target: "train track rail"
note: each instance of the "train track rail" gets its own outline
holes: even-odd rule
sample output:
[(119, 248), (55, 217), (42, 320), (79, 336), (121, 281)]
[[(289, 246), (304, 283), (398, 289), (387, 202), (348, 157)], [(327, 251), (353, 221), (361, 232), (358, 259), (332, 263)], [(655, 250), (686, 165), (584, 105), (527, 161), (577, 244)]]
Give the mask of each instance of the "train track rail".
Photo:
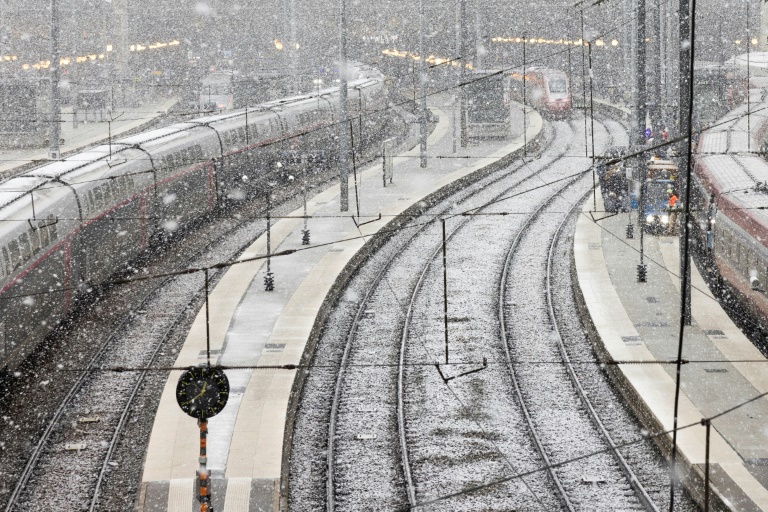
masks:
[[(349, 355), (358, 333), (358, 328), (375, 291), (398, 256), (398, 252), (392, 252), (387, 257), (386, 261), (366, 288), (365, 296), (361, 301), (349, 326), (340, 363), (339, 370), (336, 375), (329, 418), (328, 433), (328, 446), (326, 462), (326, 506), (329, 511), (335, 510), (336, 494), (334, 472), (336, 429), (344, 375), (348, 367)], [(406, 482), (406, 493), (411, 504), (415, 506), (415, 491), (407, 460), (407, 451), (401, 449), (403, 472)], [(517, 171), (524, 165), (519, 163), (484, 180), (486, 186), (494, 184), (506, 178), (508, 173)], [(408, 245), (417, 237), (433, 226), (436, 220), (430, 222), (423, 223), (411, 234), (403, 245)], [(449, 206), (444, 205), (429, 214), (433, 216), (443, 214), (448, 210)], [(403, 422), (402, 403), (398, 404), (398, 421), (402, 426)], [(402, 375), (398, 379), (398, 390), (402, 393)], [(404, 434), (401, 434), (401, 446), (405, 446)], [(407, 333), (408, 319), (403, 324)], [(403, 357), (402, 349), (399, 357)], [(410, 315), (410, 309), (406, 316)]]
[[(408, 449), (405, 431), (405, 416), (403, 402), (403, 390), (406, 385), (403, 375), (403, 368), (405, 368), (405, 346), (416, 297), (422, 284), (428, 268), (429, 262), (423, 269), (415, 286), (405, 314), (406, 319), (403, 325), (399, 356), (398, 373), (398, 399), (397, 403), (399, 432), (399, 450), (403, 472), (405, 492), (409, 506), (417, 506), (416, 495), (416, 485), (409, 469), (408, 456)], [(347, 335), (341, 368), (335, 379), (334, 397), (331, 408), (331, 420), (329, 449), (327, 453), (327, 466), (326, 470), (329, 476), (326, 483), (327, 500), (329, 509), (334, 509), (335, 500), (334, 493), (333, 461), (335, 453), (334, 448), (337, 431), (335, 426), (341, 393), (342, 374), (345, 372), (353, 334), (356, 330), (362, 316), (367, 307), (376, 287), (381, 280), (381, 276), (390, 265), (395, 254), (390, 259), (375, 279), (375, 285), (369, 287), (364, 299), (360, 302), (352, 324), (352, 328)], [(509, 192), (506, 190), (491, 199), (491, 203)], [(436, 251), (431, 258), (426, 259), (430, 262), (436, 255)], [(559, 189), (568, 188), (568, 183)], [(468, 223), (467, 218), (462, 224)], [(456, 228), (451, 236), (459, 229)]]
[[(303, 479), (307, 468), (316, 467), (309, 459), (292, 457), (293, 477), (290, 502), (292, 510), (310, 510), (316, 507), (346, 510), (386, 503), (389, 508), (422, 510), (436, 495), (435, 488), (459, 488), (474, 481), (464, 475), (452, 482), (453, 473), (431, 453), (427, 443), (441, 442), (449, 452), (456, 444), (451, 438), (453, 425), (443, 425), (445, 418), (430, 411), (449, 407), (425, 381), (435, 378), (434, 361), (442, 356), (438, 343), (428, 339), (430, 331), (443, 333), (425, 304), (435, 307), (436, 260), (442, 247), (436, 243), (435, 223), (423, 221), (472, 209), (467, 206), (489, 183), (480, 182), (462, 197), (455, 194), (446, 200), (450, 208), (435, 206), (413, 224), (423, 223), (417, 231), (384, 248), (365, 265), (372, 268), (353, 285), (341, 305), (334, 331), (325, 335), (339, 345), (318, 344), (314, 363), (321, 366), (310, 377), (301, 402), (311, 411), (294, 426), (294, 447), (312, 437), (306, 431), (319, 431), (325, 409), (329, 435), (327, 445), (315, 439), (311, 448), (301, 448), (302, 455), (317, 450), (324, 454), (323, 500), (318, 498)], [(541, 438), (536, 459), (517, 458), (508, 441), (516, 435), (505, 435), (472, 405), (472, 395), (457, 384), (438, 383), (448, 393), (461, 421), (475, 429), (460, 436), (469, 445), (474, 439), (486, 453), (484, 466), (495, 468), (497, 477), (560, 463), (563, 453), (548, 454), (555, 445), (547, 432), (539, 436), (537, 419), (530, 415), (525, 431)], [(519, 502), (550, 509), (580, 510), (591, 500), (590, 492), (583, 492), (581, 479), (566, 473), (564, 483), (555, 483), (563, 477), (551, 471), (551, 481), (527, 477), (517, 485), (482, 495), (480, 500), (450, 502), (460, 509), (509, 509), (509, 495), (528, 495)], [(575, 205), (592, 183), (581, 174), (548, 187), (538, 206), (525, 214), (512, 245), (501, 261), (512, 261), (517, 244), (551, 205), (563, 203), (562, 195), (570, 197), (557, 222), (545, 230), (551, 237), (539, 254), (540, 270), (548, 276), (539, 289), (549, 282), (556, 243)], [(598, 473), (607, 474), (615, 489), (631, 496), (620, 502), (628, 509), (657, 510), (640, 480), (649, 476), (646, 470), (639, 478), (618, 452), (615, 460), (599, 460)], [(614, 446), (611, 429), (602, 425), (598, 410), (587, 400), (581, 423), (595, 423), (589, 445)], [(540, 306), (550, 317), (546, 331), (557, 330), (554, 301), (550, 293), (541, 293)], [(459, 217), (447, 239), (474, 228), (474, 217)], [(494, 400), (500, 402), (499, 381), (471, 378), (466, 385), (493, 387)], [(504, 195), (513, 196), (523, 179), (500, 194), (486, 195), (480, 203), (492, 205)], [(525, 379), (520, 386), (519, 407), (527, 407), (529, 381)], [(458, 349), (457, 360), (478, 361), (477, 351)], [(578, 375), (563, 373), (575, 401), (581, 400), (571, 388)], [(331, 392), (327, 401), (315, 388), (310, 396), (312, 385), (326, 386)], [(505, 358), (499, 357), (488, 366), (487, 373), (496, 372)], [(514, 169), (539, 166), (538, 171), (545, 172), (548, 163), (528, 163)], [(464, 459), (469, 466), (477, 454), (467, 447)], [(340, 357), (336, 372), (327, 370), (334, 357)], [(465, 368), (455, 363), (444, 370), (460, 372)], [(496, 308), (503, 313), (505, 299), (500, 295)], [(430, 437), (422, 429), (440, 431), (440, 437)], [(516, 372), (506, 371), (507, 379), (516, 378)], [(498, 277), (502, 293), (506, 278)], [(561, 351), (568, 354), (560, 335)], [(566, 368), (573, 363), (561, 356)], [(454, 318), (450, 321), (463, 322), (465, 318)], [(586, 401), (588, 391), (580, 390)], [(530, 179), (548, 180), (534, 175)]]

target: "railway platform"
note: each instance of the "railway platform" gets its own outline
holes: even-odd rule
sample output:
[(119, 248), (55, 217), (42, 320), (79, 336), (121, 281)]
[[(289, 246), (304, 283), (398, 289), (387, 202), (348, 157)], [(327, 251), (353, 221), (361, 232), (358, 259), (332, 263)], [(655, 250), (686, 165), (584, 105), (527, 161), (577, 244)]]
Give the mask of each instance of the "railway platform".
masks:
[[(262, 260), (232, 266), (210, 294), (210, 344), (216, 364), (260, 367), (265, 366), (299, 364), (326, 296), (351, 260), (364, 248), (367, 241), (409, 207), (462, 177), (512, 158), (526, 141), (535, 141), (543, 132), (543, 122), (536, 112), (529, 113), (528, 133), (509, 140), (474, 144), (453, 153), (453, 133), (450, 113), (433, 106), (439, 120), (428, 142), (428, 167), (420, 168), (418, 147), (394, 157), (394, 182), (383, 187), (381, 160), (358, 173), (359, 218), (355, 218), (355, 184), (350, 182), (350, 214), (339, 215), (339, 188), (337, 184), (307, 200), (311, 246), (302, 246), (303, 208), (274, 223), (271, 232), (272, 251), (299, 250), (288, 256), (271, 259), (271, 267), (275, 280), (275, 291), (265, 292), (264, 282), (266, 263)], [(246, 512), (282, 510), (280, 487), (284, 439), (290, 395), (297, 371), (281, 369), (227, 370), (231, 390), (229, 402), (222, 413), (208, 421), (208, 468), (212, 475), (213, 503), (216, 511)], [(139, 503), (139, 511), (190, 511), (195, 509), (194, 480), (198, 467), (199, 439), (196, 421), (182, 413), (175, 401), (175, 388), (181, 371), (172, 371), (161, 397), (145, 459)], [(197, 316), (174, 366), (178, 367), (194, 366), (205, 361), (206, 325), (204, 308)], [(266, 235), (260, 236), (240, 258), (266, 254)], [(441, 104), (448, 101), (440, 96), (435, 102)]]
[[(644, 236), (647, 283), (637, 282), (637, 266), (640, 262), (640, 243), (638, 230), (632, 240), (625, 237), (628, 213), (609, 216), (598, 201), (597, 212), (591, 212), (593, 204), (591, 195), (578, 219), (574, 242), (574, 256), (584, 315), (592, 325), (592, 339), (603, 360), (642, 363), (606, 365), (625, 396), (652, 434), (673, 429), (673, 419), (676, 366), (668, 363), (677, 359), (680, 306), (679, 238), (668, 236)], [(692, 325), (685, 328), (683, 360), (690, 361), (682, 366), (679, 426), (695, 424), (768, 391), (768, 376), (765, 358), (728, 317), (710, 291), (694, 265), (692, 271)], [(711, 503), (730, 510), (747, 511), (768, 510), (768, 399), (761, 398), (712, 421), (710, 452)], [(696, 425), (678, 432), (679, 461), (684, 468), (684, 481), (695, 500), (704, 504), (705, 426)], [(671, 446), (671, 434), (656, 439), (665, 453)], [(667, 364), (648, 364), (649, 361), (663, 361)], [(669, 504), (657, 504), (662, 510)]]

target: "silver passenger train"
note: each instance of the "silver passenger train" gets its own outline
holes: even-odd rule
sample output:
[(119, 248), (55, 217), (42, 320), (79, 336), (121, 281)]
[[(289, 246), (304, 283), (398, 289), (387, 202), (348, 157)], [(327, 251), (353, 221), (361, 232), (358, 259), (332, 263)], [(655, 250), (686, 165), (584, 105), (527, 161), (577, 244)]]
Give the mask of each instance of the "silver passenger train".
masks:
[[(329, 88), (314, 94), (298, 96), (216, 116), (200, 118), (117, 140), (111, 148), (100, 146), (21, 174), (0, 184), (0, 369), (13, 369), (71, 312), (78, 299), (92, 286), (104, 283), (147, 249), (154, 235), (170, 233), (229, 203), (262, 194), (266, 180), (280, 180), (274, 175), (281, 152), (287, 149), (321, 150), (331, 155), (335, 150), (338, 88)], [(350, 117), (384, 111), (385, 100), (383, 75), (362, 65), (350, 67), (349, 97)], [(364, 124), (353, 122), (353, 129), (359, 130)], [(358, 132), (356, 142), (362, 142)]]

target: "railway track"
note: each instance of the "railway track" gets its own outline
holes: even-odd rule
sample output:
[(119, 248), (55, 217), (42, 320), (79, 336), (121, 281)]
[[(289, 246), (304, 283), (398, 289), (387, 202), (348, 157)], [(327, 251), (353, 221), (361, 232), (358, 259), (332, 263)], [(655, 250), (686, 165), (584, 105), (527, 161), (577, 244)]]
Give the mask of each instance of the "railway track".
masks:
[[(398, 241), (386, 244), (358, 274), (326, 331), (327, 344), (319, 343), (314, 364), (319, 365), (307, 382), (294, 437), (294, 453), (323, 453), (325, 481), (317, 475), (318, 464), (305, 457), (292, 456), (291, 509), (353, 510), (364, 506), (385, 509), (429, 509), (420, 504), (450, 492), (546, 465), (551, 439), (540, 440), (541, 450), (529, 439), (522, 441), (519, 433), (540, 430), (537, 423), (525, 425), (520, 407), (527, 399), (509, 401), (516, 373), (506, 371), (499, 332), (495, 351), (479, 340), (494, 330), (480, 324), (494, 323), (453, 312), (450, 325), (475, 324), (470, 330), (459, 329), (458, 340), (452, 340), (451, 364), (442, 368), (451, 377), (477, 367), (484, 356), (491, 362), (485, 370), (444, 384), (435, 370), (434, 361), (443, 359), (441, 282), (436, 268), (440, 249), (436, 222), (414, 221), (418, 227)], [(555, 202), (563, 208), (561, 195), (572, 197), (557, 222), (546, 230), (553, 237), (538, 259), (541, 269), (550, 269), (554, 245), (575, 203), (591, 185), (591, 178), (572, 177), (547, 188), (531, 184), (559, 180), (574, 155), (569, 158), (545, 157), (479, 183), (460, 197), (454, 195), (428, 212), (425, 218), (440, 216), (457, 219), (450, 234), (449, 256), (455, 245), (469, 247), (478, 240), (468, 232), (481, 230), (483, 235), (506, 222), (519, 241), (541, 214), (520, 211), (523, 222), (493, 206), (503, 197), (514, 196), (522, 187), (538, 198), (541, 212)], [(505, 510), (516, 507), (550, 510), (561, 508), (574, 510), (599, 501), (578, 488), (589, 487), (604, 500), (618, 489), (625, 501), (610, 500), (610, 507), (654, 510), (637, 476), (626, 476), (610, 456), (600, 464), (610, 472), (611, 490), (599, 484), (588, 486), (570, 474), (567, 485), (558, 485), (541, 473), (449, 502), (453, 510)], [(460, 303), (479, 303), (485, 299), (471, 294), (470, 286), (462, 288)], [(330, 436), (326, 447), (310, 433), (322, 432), (324, 416)], [(487, 216), (452, 217), (455, 213), (485, 207)], [(605, 430), (591, 433), (593, 448), (611, 433)], [(496, 261), (512, 261), (516, 243), (505, 253), (496, 254)], [(468, 264), (471, 256), (461, 248), (458, 266)], [(481, 262), (493, 275), (494, 255)], [(496, 304), (497, 311), (504, 311), (505, 302), (496, 292)], [(498, 264), (495, 280), (501, 284), (502, 264)], [(524, 179), (519, 175), (524, 168), (536, 170)], [(486, 192), (491, 181), (502, 194)], [(461, 308), (452, 294), (450, 311)], [(339, 372), (332, 371), (330, 361), (337, 360)], [(582, 416), (587, 425), (597, 417)], [(507, 247), (499, 233), (497, 245)], [(546, 174), (554, 165), (560, 172)], [(325, 395), (318, 387), (334, 391)], [(506, 178), (518, 183), (501, 183)]]

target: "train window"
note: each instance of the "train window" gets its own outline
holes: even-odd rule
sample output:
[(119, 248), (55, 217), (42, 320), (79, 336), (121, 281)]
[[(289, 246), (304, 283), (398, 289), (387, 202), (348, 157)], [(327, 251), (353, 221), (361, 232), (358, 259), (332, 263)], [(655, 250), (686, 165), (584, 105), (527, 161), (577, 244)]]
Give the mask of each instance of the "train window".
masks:
[(51, 215), (46, 218), (48, 225), (48, 229), (51, 241), (55, 241), (58, 238), (57, 233), (57, 224), (58, 220)]
[(86, 204), (87, 202), (88, 207), (87, 209), (89, 214), (95, 212), (96, 210), (94, 195), (92, 190), (89, 190), (87, 194), (87, 199)]
[(19, 236), (19, 244), (21, 252), (22, 261), (26, 261), (30, 259), (32, 255), (32, 251), (29, 238), (27, 233), (24, 233)]
[(99, 187), (93, 189), (94, 202), (94, 206), (97, 211), (99, 211), (104, 207), (103, 196), (101, 191)]
[(9, 255), (9, 253), (6, 247), (3, 247), (2, 249), (3, 265), (5, 272), (6, 275), (10, 275), (13, 269)]
[(114, 203), (112, 195), (112, 191), (109, 183), (104, 183), (101, 187), (104, 197), (104, 201), (105, 207), (109, 207)]
[(238, 129), (238, 133), (240, 140), (241, 143), (245, 143), (247, 137), (246, 136), (246, 131), (244, 127), (242, 127)]
[(8, 245), (8, 251), (10, 256), (11, 268), (14, 269), (18, 268), (21, 264), (21, 254), (19, 246), (17, 240), (12, 240)]
[(32, 249), (32, 255), (36, 254), (40, 251), (41, 247), (40, 238), (38, 234), (39, 229), (31, 228), (28, 230), (28, 234)]
[(117, 178), (111, 181), (111, 186), (113, 187), (115, 194), (116, 197), (123, 197), (125, 193), (123, 186), (123, 182), (121, 178)]
[(193, 156), (197, 163), (201, 162), (201, 161), (205, 160), (201, 146), (197, 145), (193, 147)]
[(46, 221), (41, 221), (38, 225), (38, 229), (37, 229), (40, 239), (41, 247), (46, 247), (49, 242), (49, 235), (47, 226), (48, 222)]

